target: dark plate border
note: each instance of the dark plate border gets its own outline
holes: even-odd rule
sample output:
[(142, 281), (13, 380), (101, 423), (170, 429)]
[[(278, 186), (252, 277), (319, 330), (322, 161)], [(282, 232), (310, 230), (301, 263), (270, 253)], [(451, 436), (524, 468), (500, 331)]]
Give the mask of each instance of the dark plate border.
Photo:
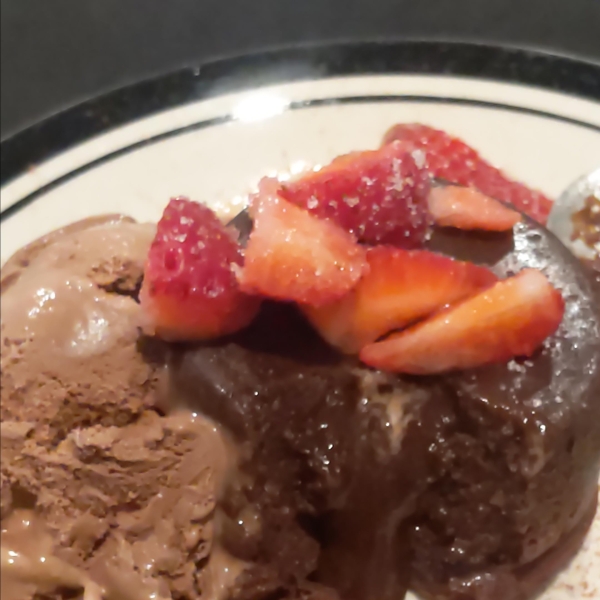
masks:
[[(155, 113), (199, 100), (263, 85), (293, 81), (359, 74), (431, 74), (468, 77), (529, 85), (600, 101), (600, 65), (553, 55), (511, 48), (453, 42), (404, 41), (398, 42), (346, 44), (288, 49), (238, 57), (205, 64), (196, 68), (187, 68), (114, 91), (61, 112), (2, 141), (0, 165), (0, 184), (4, 185), (30, 168), (94, 136)], [(542, 112), (498, 104), (497, 108), (529, 112), (594, 128), (593, 125)], [(304, 102), (290, 108), (301, 108), (326, 103), (369, 100), (360, 98), (337, 98)], [(39, 190), (3, 211), (3, 219), (37, 198), (43, 190)], [(191, 126), (185, 129), (197, 128), (228, 121), (232, 117), (226, 115)], [(178, 130), (139, 143), (117, 152), (122, 153), (182, 131)], [(65, 180), (65, 176), (43, 187), (44, 192)], [(387, 97), (373, 97), (371, 101), (386, 101)], [(115, 153), (97, 160), (114, 158)], [(78, 169), (90, 168), (99, 161)], [(440, 99), (447, 102), (457, 99)]]
[[(341, 104), (351, 104), (397, 102), (412, 102), (463, 105), (521, 113), (559, 121), (586, 128), (600, 133), (600, 127), (586, 122), (534, 109), (501, 103), (437, 96), (395, 95), (375, 96), (356, 96), (323, 98), (293, 102), (288, 106), (286, 110), (298, 110), (308, 108)], [(0, 212), (0, 223), (27, 206), (49, 191), (87, 171), (107, 162), (141, 148), (184, 133), (225, 124), (235, 120), (232, 115), (224, 115), (193, 123), (146, 138), (97, 158), (59, 177), (24, 197)]]

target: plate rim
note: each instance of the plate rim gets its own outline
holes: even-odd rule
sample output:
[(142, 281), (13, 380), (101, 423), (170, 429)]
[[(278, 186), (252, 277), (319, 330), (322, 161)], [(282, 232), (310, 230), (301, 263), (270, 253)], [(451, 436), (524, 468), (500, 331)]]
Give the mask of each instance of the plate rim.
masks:
[(600, 101), (600, 64), (561, 55), (509, 46), (450, 41), (405, 40), (401, 41), (355, 42), (298, 46), (242, 55), (211, 61), (169, 72), (124, 86), (69, 107), (33, 124), (1, 141), (0, 148), (0, 186), (4, 186), (34, 166), (58, 155), (85, 141), (136, 120), (188, 104), (231, 93), (260, 88), (269, 85), (356, 75), (422, 75), (462, 77), (527, 86), (566, 94), (585, 99)]

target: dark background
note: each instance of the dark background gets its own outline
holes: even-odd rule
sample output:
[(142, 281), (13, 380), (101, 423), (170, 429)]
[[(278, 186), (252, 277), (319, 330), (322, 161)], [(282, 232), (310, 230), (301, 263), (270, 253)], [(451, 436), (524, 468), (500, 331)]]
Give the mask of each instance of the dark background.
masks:
[(92, 96), (137, 80), (207, 60), (289, 45), (343, 41), (396, 39), (440, 39), (497, 43), (553, 52), (600, 62), (600, 0), (1, 0), (1, 135), (3, 139), (35, 121)]

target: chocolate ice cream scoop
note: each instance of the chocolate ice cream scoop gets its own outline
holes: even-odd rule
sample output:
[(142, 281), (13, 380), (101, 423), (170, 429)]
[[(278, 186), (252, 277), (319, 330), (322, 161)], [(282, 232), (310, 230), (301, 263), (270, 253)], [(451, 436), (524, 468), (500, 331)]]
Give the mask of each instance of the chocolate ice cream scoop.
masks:
[(42, 597), (62, 600), (84, 591), (86, 600), (127, 600), (220, 598), (244, 566), (213, 545), (216, 499), (235, 458), (218, 428), (204, 418), (184, 412), (163, 416), (155, 409), (165, 350), (159, 343), (139, 338), (139, 309), (136, 296), (155, 226), (140, 224), (121, 216), (106, 216), (80, 222), (53, 233), (20, 250), (2, 269), (2, 421), (1, 425), (2, 543), (2, 597), (13, 600)]
[(110, 424), (131, 422), (152, 401), (149, 395), (156, 368), (138, 351), (138, 330), (139, 306), (130, 296), (106, 290), (110, 282), (138, 281), (141, 277), (146, 253), (153, 236), (153, 227), (134, 223), (120, 216), (93, 219), (51, 234), (18, 252), (2, 269), (2, 421), (16, 420), (37, 422), (34, 437), (43, 444), (55, 444), (74, 426), (105, 421)]

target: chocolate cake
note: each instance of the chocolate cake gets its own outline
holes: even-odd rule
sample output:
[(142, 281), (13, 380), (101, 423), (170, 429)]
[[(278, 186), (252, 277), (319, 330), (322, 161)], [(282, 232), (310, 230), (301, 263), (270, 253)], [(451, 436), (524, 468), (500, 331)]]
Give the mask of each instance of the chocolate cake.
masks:
[[(169, 367), (173, 382), (193, 406), (225, 426), (248, 448), (228, 496), (231, 530), (225, 540), (230, 552), (256, 565), (246, 574), (264, 579), (265, 598), (290, 589), (290, 581), (298, 582), (298, 598), (305, 578), (329, 584), (347, 600), (396, 599), (409, 584), (401, 557), (411, 556), (410, 586), (433, 598), (490, 598), (502, 600), (526, 598), (554, 574), (554, 553), (584, 533), (595, 511), (600, 448), (600, 302), (582, 265), (548, 231), (527, 219), (510, 235), (439, 230), (428, 243), (433, 250), (488, 265), (504, 276), (531, 266), (542, 269), (567, 300), (567, 313), (556, 337), (534, 357), (456, 374), (422, 379), (395, 376), (369, 370), (330, 351), (290, 307), (266, 305), (261, 316), (248, 330), (222, 344), (180, 348)], [(250, 511), (262, 525), (249, 540), (246, 529), (234, 526), (240, 514)], [(563, 561), (573, 552), (567, 549)]]

